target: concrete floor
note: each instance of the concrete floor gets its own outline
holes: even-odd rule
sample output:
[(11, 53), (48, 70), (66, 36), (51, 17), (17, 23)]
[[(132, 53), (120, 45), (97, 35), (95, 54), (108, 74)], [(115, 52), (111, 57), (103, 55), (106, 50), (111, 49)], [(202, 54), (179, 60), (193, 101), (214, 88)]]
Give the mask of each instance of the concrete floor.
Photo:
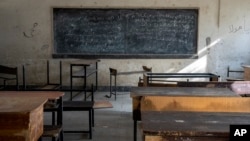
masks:
[[(102, 109), (95, 109), (95, 125), (93, 128), (93, 136), (92, 140), (95, 141), (133, 141), (133, 131), (132, 108), (132, 100), (130, 97), (129, 92), (118, 92), (116, 102), (113, 95), (112, 98), (105, 98), (105, 95), (110, 93), (108, 92), (95, 92), (95, 100), (107, 100), (111, 102), (114, 108)], [(88, 112), (74, 112), (68, 111), (63, 113), (64, 125), (64, 130), (81, 130), (88, 129)], [(64, 133), (64, 141), (76, 141), (89, 140), (87, 134), (73, 133)], [(45, 115), (45, 123), (49, 124), (51, 116), (48, 112)], [(140, 129), (138, 129), (137, 140), (140, 141), (142, 140), (141, 135), (139, 132)], [(83, 99), (83, 95), (80, 95), (76, 97), (75, 96), (74, 100), (79, 100)], [(64, 100), (69, 99), (69, 94), (64, 95)], [(46, 141), (51, 139), (45, 138)]]

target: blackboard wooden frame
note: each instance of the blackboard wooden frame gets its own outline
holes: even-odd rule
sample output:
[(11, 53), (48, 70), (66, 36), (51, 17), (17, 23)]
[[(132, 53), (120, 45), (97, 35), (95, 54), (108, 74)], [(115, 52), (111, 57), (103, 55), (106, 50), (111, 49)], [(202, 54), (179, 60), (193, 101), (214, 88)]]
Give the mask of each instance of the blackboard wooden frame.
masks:
[[(91, 9), (69, 8), (53, 8), (53, 27), (54, 47), (53, 58), (73, 58), (96, 59), (117, 59), (115, 58), (124, 59), (180, 59), (189, 58), (191, 59), (198, 58), (197, 52), (198, 44), (198, 21), (199, 9)], [(116, 19), (117, 15), (112, 15), (118, 11), (126, 12), (130, 14), (130, 16), (125, 17), (125, 19), (130, 22), (124, 25), (128, 27), (126, 31), (122, 30), (115, 30), (123, 33), (129, 30), (129, 35), (124, 38), (118, 40), (126, 40), (131, 37), (132, 38), (131, 45), (136, 43), (138, 43), (137, 48), (133, 50), (126, 46), (119, 50), (119, 46), (124, 44), (119, 42), (113, 46), (116, 48), (111, 48), (108, 44), (107, 47), (107, 51), (102, 52), (95, 48), (95, 44), (89, 48), (82, 52), (84, 45), (80, 44), (78, 48), (76, 43), (70, 50), (68, 47), (70, 44), (66, 42), (63, 42), (63, 40), (70, 40), (72, 44), (79, 42), (77, 37), (82, 36), (85, 31), (83, 30), (74, 32), (69, 28), (67, 32), (67, 26), (60, 26), (63, 25), (69, 25), (64, 18), (68, 18), (72, 25), (76, 25), (79, 27), (87, 27), (87, 33), (89, 34), (90, 29), (95, 32), (99, 32), (100, 28), (98, 27), (104, 27), (107, 22), (107, 30), (103, 30), (99, 35), (104, 35), (102, 44), (107, 41), (106, 35), (106, 31), (110, 31), (112, 27), (116, 27), (123, 28), (124, 24), (123, 20), (122, 25), (117, 26), (116, 23), (119, 20), (114, 20), (114, 23), (110, 24), (109, 19), (112, 16)], [(94, 16), (90, 14), (89, 18), (90, 17), (95, 17), (95, 19), (93, 18), (91, 20), (97, 23), (95, 28), (85, 17), (80, 23), (79, 20), (71, 19), (74, 17), (80, 19), (78, 14), (72, 16), (67, 15), (67, 13), (81, 13), (82, 10), (84, 12), (95, 13)], [(165, 48), (158, 50), (157, 43), (162, 44), (163, 48), (165, 46), (165, 42), (169, 44), (173, 43), (177, 48), (175, 52), (170, 49), (165, 52)], [(161, 42), (151, 40), (153, 43), (150, 42), (150, 39), (154, 37), (155, 33), (160, 35), (157, 37), (169, 37), (169, 43), (165, 41)], [(172, 25), (168, 24), (165, 28), (164, 26), (167, 22), (165, 21), (178, 22), (177, 26), (181, 26), (174, 29)], [(95, 15), (101, 12), (111, 11), (111, 15)], [(172, 29), (175, 34), (173, 37), (167, 34), (166, 33), (170, 33)], [(145, 23), (148, 28), (145, 28), (141, 25), (142, 21), (146, 21)], [(146, 19), (142, 19), (144, 18), (140, 11), (146, 13)], [(163, 34), (158, 33), (165, 29), (169, 32), (167, 32)], [(72, 38), (68, 38), (64, 35), (69, 35), (69, 32), (72, 36)], [(138, 40), (142, 35), (146, 40)], [(135, 33), (141, 33), (141, 36), (134, 36)], [(132, 25), (137, 21), (141, 23), (138, 25)], [(183, 31), (179, 28), (184, 29), (184, 26), (189, 27)], [(137, 26), (137, 29), (131, 29), (132, 26)], [(86, 44), (91, 44), (85, 38)], [(111, 52), (116, 49), (117, 46), (118, 52)], [(172, 12), (176, 15), (170, 14), (166, 12)], [(149, 25), (154, 25), (151, 33), (151, 26)], [(93, 40), (98, 36), (92, 36)], [(184, 45), (177, 42), (185, 42)], [(153, 24), (159, 25), (160, 29)], [(148, 33), (149, 32), (149, 36), (143, 36)], [(59, 11), (63, 11), (61, 16)], [(157, 13), (158, 11), (167, 13)], [(147, 18), (151, 16), (157, 18)], [(149, 30), (144, 33), (144, 29)], [(183, 47), (186, 43), (188, 47)], [(66, 15), (67, 16), (63, 15), (66, 10)], [(119, 14), (124, 16), (124, 13)], [(177, 15), (181, 18), (176, 18)], [(186, 25), (185, 22), (190, 22)], [(147, 49), (152, 47), (152, 50)], [(183, 39), (178, 40), (179, 37)], [(142, 46), (145, 48), (138, 48)], [(163, 19), (161, 16), (164, 14)], [(156, 12), (158, 15), (154, 15)], [(116, 35), (118, 37), (120, 33)], [(156, 52), (152, 52), (155, 50), (157, 50)], [(135, 14), (132, 12), (136, 11)], [(127, 17), (131, 19), (126, 19)], [(117, 42), (112, 40), (111, 40), (113, 42)], [(88, 50), (93, 50), (89, 52)], [(121, 50), (124, 52), (119, 52)], [(131, 18), (133, 15), (133, 19)], [(134, 31), (138, 29), (138, 31)], [(161, 39), (165, 40), (164, 38)]]

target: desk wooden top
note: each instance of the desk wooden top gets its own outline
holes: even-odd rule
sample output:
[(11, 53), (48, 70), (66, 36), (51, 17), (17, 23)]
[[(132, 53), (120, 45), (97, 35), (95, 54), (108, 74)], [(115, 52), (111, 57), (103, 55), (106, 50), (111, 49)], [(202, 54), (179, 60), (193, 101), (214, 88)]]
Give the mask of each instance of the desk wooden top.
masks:
[(136, 87), (131, 89), (130, 94), (131, 97), (146, 96), (235, 96), (233, 97), (238, 96), (237, 94), (232, 91), (228, 88), (214, 88), (196, 87)]
[(31, 98), (41, 98), (50, 100), (54, 100), (58, 99), (64, 95), (64, 92), (50, 91), (0, 91), (0, 99), (5, 98), (20, 98), (24, 97)]
[(42, 98), (32, 97), (28, 98), (12, 97), (5, 97), (1, 96), (0, 99), (0, 115), (7, 114), (20, 113), (28, 113), (35, 110), (38, 107), (46, 103), (47, 99), (46, 98)]
[(250, 124), (250, 113), (227, 113), (205, 112), (164, 112), (148, 111), (146, 112), (142, 112), (142, 125), (143, 133), (146, 134), (162, 136), (189, 136), (187, 137), (196, 136), (204, 136), (211, 137), (216, 136), (225, 137), (229, 137), (229, 128), (231, 124)]
[(97, 63), (98, 62), (100, 62), (100, 60), (96, 59), (92, 60), (78, 60), (70, 62), (71, 65), (86, 65), (86, 66)]

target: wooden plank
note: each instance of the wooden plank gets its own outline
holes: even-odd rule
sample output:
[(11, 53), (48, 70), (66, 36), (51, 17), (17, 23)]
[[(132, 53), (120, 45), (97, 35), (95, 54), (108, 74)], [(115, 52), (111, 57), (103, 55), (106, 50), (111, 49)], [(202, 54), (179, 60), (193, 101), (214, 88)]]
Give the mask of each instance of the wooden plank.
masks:
[(209, 82), (201, 81), (196, 81), (194, 82), (177, 82), (177, 86), (180, 87), (201, 87), (216, 88), (230, 88), (230, 86), (235, 82), (217, 82), (213, 81)]
[(244, 69), (244, 79), (245, 81), (249, 81), (250, 79), (250, 66), (249, 65), (245, 65), (241, 67), (245, 68)]
[(178, 87), (202, 87), (219, 88), (229, 88), (234, 92), (239, 95), (245, 95), (243, 96), (250, 95), (250, 81), (232, 81), (230, 82), (178, 82)]
[(195, 87), (191, 88), (181, 87), (177, 88), (171, 87), (173, 88), (165, 87), (137, 87), (131, 89), (130, 96), (132, 97), (133, 113), (133, 119), (136, 120), (141, 120), (141, 101), (142, 97), (147, 96), (190, 96), (201, 96), (199, 97), (206, 96), (212, 96), (219, 97), (223, 96), (234, 97), (238, 97), (240, 96), (236, 94), (227, 88), (199, 88)]
[(145, 141), (229, 141), (229, 138), (228, 137), (224, 138), (220, 137), (181, 137), (183, 136), (179, 137), (174, 137), (162, 136), (164, 137), (159, 136), (155, 136), (148, 134), (144, 135), (145, 137)]
[[(147, 84), (147, 87), (177, 87), (177, 85), (178, 87), (177, 82), (171, 82), (173, 83), (170, 82), (168, 83), (151, 83)], [(138, 82), (138, 87), (144, 87), (144, 82)]]
[(174, 139), (179, 140), (184, 139), (190, 139), (200, 141), (206, 140), (207, 141), (212, 141), (213, 139), (220, 140), (224, 141), (229, 139), (229, 126), (233, 124), (248, 125), (249, 123), (250, 113), (231, 113), (209, 112), (166, 112), (148, 111), (142, 113), (142, 124), (143, 134), (147, 136), (156, 136), (156, 138), (160, 138), (157, 136), (161, 136), (165, 140), (172, 140)]
[[(147, 84), (147, 87), (199, 87), (216, 88), (229, 88), (234, 92), (239, 95), (241, 95), (245, 96), (250, 95), (250, 81), (239, 81), (221, 82), (212, 81), (208, 82), (200, 81), (196, 81), (194, 82), (176, 82), (176, 84), (160, 83), (151, 83)], [(144, 85), (143, 82), (139, 82), (138, 85), (140, 87), (142, 87)]]
[(94, 104), (93, 108), (96, 109), (110, 108), (113, 108), (113, 105), (108, 101), (95, 101)]
[(203, 112), (250, 112), (250, 98), (246, 97), (200, 97), (180, 96), (178, 97), (174, 96), (170, 96), (166, 97), (162, 96), (147, 96), (141, 99), (141, 110), (144, 111), (182, 111)]
[(40, 106), (30, 113), (30, 126), (29, 130), (30, 136), (31, 141), (37, 141), (39, 139), (43, 132), (44, 119), (43, 114), (44, 110), (44, 106), (43, 105), (45, 104), (41, 104)]
[(215, 88), (197, 87), (136, 87), (131, 89), (130, 94), (131, 97), (142, 96), (181, 96), (187, 95), (190, 96), (236, 96), (236, 93), (227, 88)]
[(24, 97), (29, 98), (31, 97), (36, 98), (45, 98), (50, 100), (54, 100), (58, 99), (64, 95), (64, 92), (54, 91), (0, 91), (0, 99), (5, 97), (18, 98), (26, 98)]
[(152, 111), (154, 112), (143, 112), (142, 126), (143, 132), (144, 137), (145, 135), (145, 140), (150, 141), (154, 140), (155, 141), (180, 141), (184, 140), (201, 141), (229, 141), (229, 126), (233, 124), (248, 125), (249, 123), (250, 113), (212, 113), (180, 112), (158, 112)]
[(96, 64), (94, 63), (99, 62), (101, 61), (98, 59), (92, 59), (94, 60), (90, 59), (79, 59), (81, 60), (76, 60), (70, 61), (70, 64), (75, 65), (84, 65), (88, 66), (92, 64)]
[(47, 101), (47, 98), (31, 97), (28, 98), (28, 97), (21, 98), (17, 97), (11, 97), (13, 96), (7, 97), (3, 97), (0, 93), (0, 110), (1, 114), (10, 113), (19, 113), (32, 111), (38, 107), (42, 103), (45, 101)]
[(226, 78), (227, 81), (244, 81), (244, 79), (242, 78)]
[(145, 135), (144, 139), (145, 137), (145, 141), (164, 141), (162, 137), (160, 136), (159, 136)]
[(146, 87), (148, 86), (148, 78), (146, 73), (144, 73), (143, 76), (143, 86)]
[(111, 76), (112, 75), (130, 75), (134, 74), (143, 73), (151, 72), (152, 71), (152, 67), (150, 68), (146, 66), (142, 66), (142, 68), (143, 70), (132, 71), (124, 72), (118, 72), (117, 69), (111, 68), (109, 68)]

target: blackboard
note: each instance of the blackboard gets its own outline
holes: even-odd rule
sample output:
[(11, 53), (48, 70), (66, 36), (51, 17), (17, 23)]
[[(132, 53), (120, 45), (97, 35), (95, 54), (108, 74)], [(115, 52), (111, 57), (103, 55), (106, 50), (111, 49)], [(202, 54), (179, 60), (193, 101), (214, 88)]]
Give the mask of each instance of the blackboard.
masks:
[(53, 8), (53, 22), (54, 44), (54, 57), (62, 56), (67, 57), (71, 56), (99, 58), (117, 58), (121, 57), (130, 58), (192, 58), (197, 54), (198, 15), (198, 9), (86, 9), (64, 8)]

